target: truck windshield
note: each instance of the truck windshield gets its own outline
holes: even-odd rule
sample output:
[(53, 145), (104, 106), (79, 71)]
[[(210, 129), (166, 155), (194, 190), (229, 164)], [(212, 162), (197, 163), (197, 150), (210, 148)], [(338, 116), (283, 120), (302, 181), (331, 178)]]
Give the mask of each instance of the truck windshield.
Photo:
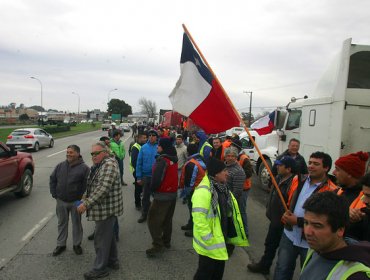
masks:
[(289, 114), (286, 126), (286, 130), (292, 130), (300, 127), (300, 121), (302, 113), (302, 111), (300, 110), (291, 110)]
[(361, 51), (351, 55), (350, 59), (348, 79), (347, 88), (355, 88), (370, 89), (370, 51)]

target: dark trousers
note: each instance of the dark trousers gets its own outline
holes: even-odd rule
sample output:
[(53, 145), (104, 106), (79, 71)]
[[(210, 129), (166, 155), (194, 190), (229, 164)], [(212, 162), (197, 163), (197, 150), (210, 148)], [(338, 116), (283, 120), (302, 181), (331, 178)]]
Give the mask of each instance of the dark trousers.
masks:
[(225, 265), (225, 261), (220, 260), (216, 260), (205, 256), (199, 255), (198, 270), (197, 268), (196, 274), (195, 274), (193, 279), (196, 280), (219, 280), (223, 278), (224, 271)]
[(147, 216), (151, 202), (150, 203), (151, 190), (150, 192), (151, 177), (143, 177), (142, 180), (143, 193), (142, 198), (142, 214), (145, 218)]
[(116, 159), (118, 163), (119, 167), (120, 175), (121, 182), (123, 182), (124, 166), (124, 164), (123, 159), (120, 159), (116, 157)]
[(194, 193), (193, 189), (186, 197), (188, 209), (189, 209), (189, 219), (187, 224), (191, 226), (193, 226), (192, 209), (192, 201), (191, 201), (193, 193)]
[(141, 207), (141, 195), (143, 191), (143, 186), (138, 184), (137, 183), (137, 178), (135, 172), (133, 174), (135, 180), (134, 183), (134, 188), (135, 186), (134, 192), (135, 206), (137, 207)]
[(114, 263), (118, 262), (118, 253), (117, 249), (116, 240), (114, 236), (114, 224), (118, 218), (116, 216), (112, 216), (104, 220), (95, 222), (95, 233), (94, 244), (96, 255), (95, 262), (94, 260), (93, 270), (99, 271), (103, 271), (107, 269), (107, 265), (110, 263)]
[(172, 230), (172, 219), (174, 214), (176, 203), (176, 199), (167, 201), (163, 201), (154, 199), (150, 207), (148, 214), (148, 222), (147, 220), (149, 230), (153, 241), (153, 247), (161, 248), (165, 244), (170, 244), (171, 240)]
[(270, 223), (264, 245), (265, 245), (264, 255), (261, 257), (260, 264), (265, 268), (270, 269), (271, 266), (276, 254), (280, 242), (284, 227), (280, 224), (276, 225), (274, 225)]

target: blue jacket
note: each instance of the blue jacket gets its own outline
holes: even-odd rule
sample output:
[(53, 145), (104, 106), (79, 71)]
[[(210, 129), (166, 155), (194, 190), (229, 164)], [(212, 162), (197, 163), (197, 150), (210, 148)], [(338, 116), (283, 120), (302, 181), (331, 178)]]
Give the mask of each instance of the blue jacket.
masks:
[(141, 180), (144, 177), (151, 177), (152, 175), (152, 169), (153, 165), (155, 162), (155, 157), (157, 154), (157, 149), (158, 143), (152, 144), (148, 141), (147, 143), (143, 145), (139, 153), (136, 165), (136, 174), (137, 180)]
[[(208, 163), (210, 155), (212, 151), (212, 147), (209, 143), (209, 145), (205, 144), (208, 141), (207, 136), (202, 130), (196, 132), (196, 136), (200, 139), (198, 147), (198, 152), (199, 154), (200, 152), (203, 157), (206, 164)], [(201, 152), (203, 145), (204, 145), (203, 152), (201, 153)]]

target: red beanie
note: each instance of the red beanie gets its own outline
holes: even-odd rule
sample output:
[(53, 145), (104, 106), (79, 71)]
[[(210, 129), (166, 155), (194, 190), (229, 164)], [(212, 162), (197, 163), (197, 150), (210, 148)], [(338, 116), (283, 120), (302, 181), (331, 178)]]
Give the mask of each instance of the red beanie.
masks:
[(354, 153), (344, 156), (340, 157), (335, 163), (335, 165), (342, 169), (349, 174), (355, 178), (359, 178), (363, 176), (365, 172), (366, 163), (368, 159), (368, 153), (362, 152), (356, 152), (358, 153)]

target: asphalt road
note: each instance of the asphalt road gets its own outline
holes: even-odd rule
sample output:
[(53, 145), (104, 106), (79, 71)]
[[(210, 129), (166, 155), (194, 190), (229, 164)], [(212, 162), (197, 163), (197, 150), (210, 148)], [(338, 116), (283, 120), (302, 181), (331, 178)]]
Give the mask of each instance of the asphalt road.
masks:
[[(34, 187), (30, 196), (25, 198), (19, 199), (11, 194), (0, 197), (0, 279), (83, 279), (83, 273), (90, 269), (95, 256), (93, 242), (87, 240), (86, 236), (93, 231), (93, 223), (83, 218), (84, 238), (82, 245), (84, 252), (82, 256), (74, 255), (71, 238), (67, 239), (67, 251), (57, 257), (52, 257), (51, 253), (56, 246), (57, 226), (57, 220), (55, 214), (55, 200), (51, 198), (48, 185), (49, 177), (56, 164), (65, 159), (65, 149), (70, 144), (76, 144), (80, 146), (82, 155), (88, 165), (92, 163), (89, 155), (91, 144), (107, 133), (99, 131), (82, 134), (56, 140), (54, 148), (41, 150), (33, 155), (36, 166), (34, 181)], [(125, 213), (119, 218), (120, 228), (120, 240), (118, 244), (121, 268), (117, 271), (112, 271), (108, 279), (192, 279), (197, 266), (198, 257), (192, 248), (192, 240), (184, 235), (180, 227), (187, 222), (188, 214), (187, 207), (178, 199), (173, 222), (173, 234), (172, 247), (160, 257), (155, 259), (146, 259), (145, 250), (150, 248), (151, 240), (146, 223), (140, 225), (136, 221), (141, 214), (135, 210), (133, 198), (133, 178), (129, 171), (128, 155), (125, 160), (125, 174), (124, 179), (129, 185), (123, 189)], [(248, 212), (250, 239), (251, 246), (245, 249), (237, 248), (234, 254), (226, 264), (224, 279), (249, 279), (253, 280), (268, 279), (268, 277), (248, 272), (246, 265), (252, 260), (259, 259), (264, 249), (263, 245), (268, 225), (265, 215), (265, 204), (267, 197), (267, 193), (259, 188), (258, 181), (255, 177), (248, 201)], [(132, 139), (128, 138), (130, 133), (127, 133), (124, 139), (127, 148)]]

